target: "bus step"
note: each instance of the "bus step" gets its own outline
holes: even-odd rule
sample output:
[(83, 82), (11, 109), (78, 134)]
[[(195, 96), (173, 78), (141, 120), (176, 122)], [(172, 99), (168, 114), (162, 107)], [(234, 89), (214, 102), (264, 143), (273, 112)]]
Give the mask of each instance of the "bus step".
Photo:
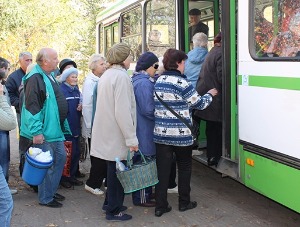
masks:
[(227, 176), (231, 177), (235, 179), (238, 179), (238, 163), (235, 162), (227, 158), (221, 157), (221, 159), (220, 159), (216, 170), (221, 173)]
[[(207, 162), (206, 149), (201, 149), (197, 150), (193, 150), (192, 157), (195, 160), (203, 164), (207, 165)], [(210, 166), (210, 168), (216, 169), (216, 167), (214, 166)]]

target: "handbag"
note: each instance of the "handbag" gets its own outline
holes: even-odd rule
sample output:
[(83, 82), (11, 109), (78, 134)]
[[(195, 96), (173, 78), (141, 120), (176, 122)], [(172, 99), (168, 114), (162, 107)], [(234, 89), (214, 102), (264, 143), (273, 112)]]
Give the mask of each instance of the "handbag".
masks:
[(132, 162), (130, 158), (130, 151), (128, 151), (127, 158), (127, 169), (124, 171), (117, 171), (116, 174), (124, 190), (124, 193), (129, 193), (143, 189), (154, 185), (158, 183), (156, 160), (147, 161), (141, 151), (139, 149), (138, 153), (139, 152), (141, 156), (142, 162), (141, 164), (132, 164)]
[(64, 145), (66, 153), (67, 159), (66, 157), (66, 162), (64, 166), (62, 176), (69, 177), (70, 177), (71, 162), (72, 156), (72, 142), (70, 141), (64, 141)]
[[(190, 129), (191, 133), (191, 134), (193, 137), (193, 141), (196, 141), (197, 139), (197, 137), (194, 132), (195, 132), (196, 129), (191, 125), (190, 125), (188, 121), (182, 117), (175, 111), (169, 106), (168, 106), (166, 102), (165, 102), (158, 96), (156, 92), (155, 93), (155, 94), (157, 98), (162, 104), (166, 109), (167, 109), (181, 121)], [(199, 128), (198, 126), (197, 128)]]
[(89, 148), (88, 139), (84, 137), (81, 134), (79, 137), (78, 143), (79, 141), (80, 157), (80, 161), (82, 162), (86, 160), (87, 156), (89, 153)]

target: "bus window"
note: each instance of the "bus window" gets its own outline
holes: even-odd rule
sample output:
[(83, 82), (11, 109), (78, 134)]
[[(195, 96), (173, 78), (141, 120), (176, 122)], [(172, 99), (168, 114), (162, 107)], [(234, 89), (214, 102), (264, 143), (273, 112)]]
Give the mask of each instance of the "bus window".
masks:
[(128, 44), (133, 52), (133, 60), (137, 62), (137, 57), (135, 53), (137, 53), (137, 51), (142, 40), (142, 14), (141, 7), (137, 7), (122, 15), (122, 36), (121, 38), (124, 43)]
[(119, 43), (119, 31), (118, 30), (119, 28), (117, 24), (116, 25), (112, 27), (113, 33), (113, 45), (117, 43)]
[(98, 36), (99, 34), (98, 38), (99, 36), (98, 40), (99, 44), (98, 42), (98, 51), (99, 53), (103, 53), (103, 46), (104, 44), (102, 40), (103, 40), (103, 29), (101, 24), (97, 25), (99, 26), (97, 30), (98, 30), (99, 33)]
[(105, 51), (106, 53), (109, 48), (110, 50), (111, 45), (112, 47), (111, 36), (111, 27), (107, 27), (106, 29), (105, 27)]
[(297, 57), (300, 50), (300, 31), (299, 27), (300, 21), (300, 5), (299, 1), (287, 0), (255, 0), (254, 3), (254, 29), (255, 51), (257, 57)]
[(189, 1), (189, 33), (188, 37), (191, 43), (190, 48), (193, 46), (191, 41), (194, 34), (200, 32), (202, 32), (208, 35), (208, 49), (210, 49), (213, 47), (214, 31), (214, 17), (213, 2), (211, 1)]
[[(162, 57), (166, 50), (170, 48), (175, 48), (176, 26), (175, 21), (175, 1), (169, 0), (152, 0), (147, 3), (146, 8), (146, 34), (147, 38), (145, 51), (150, 51), (157, 55), (158, 57)], [(141, 53), (141, 50), (138, 51)]]

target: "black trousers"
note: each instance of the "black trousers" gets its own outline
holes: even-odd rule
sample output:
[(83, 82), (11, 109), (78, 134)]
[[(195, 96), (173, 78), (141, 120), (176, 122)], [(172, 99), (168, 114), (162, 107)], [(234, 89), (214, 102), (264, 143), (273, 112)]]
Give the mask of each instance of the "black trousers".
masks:
[(172, 189), (176, 187), (177, 186), (176, 179), (177, 172), (176, 161), (176, 157), (174, 153), (173, 156), (171, 167), (170, 179), (169, 180), (168, 189)]
[(212, 121), (206, 121), (206, 127), (207, 147), (207, 158), (209, 159), (213, 157), (217, 158), (218, 159), (221, 157), (222, 153), (222, 122)]
[(86, 184), (90, 187), (94, 189), (97, 188), (101, 188), (103, 180), (107, 177), (107, 165), (106, 160), (101, 159), (93, 156), (90, 156), (91, 163), (90, 174), (88, 179), (86, 182)]
[(114, 161), (107, 161), (107, 188), (105, 200), (103, 206), (107, 206), (106, 213), (106, 214), (111, 215), (115, 215), (119, 213), (122, 206), (123, 206), (124, 199), (125, 193), (124, 195), (124, 190), (120, 182), (117, 177), (116, 172), (116, 162)]
[(175, 152), (178, 171), (178, 181), (179, 203), (180, 206), (185, 206), (189, 204), (190, 200), (190, 192), (191, 190), (190, 185), (192, 165), (192, 146), (188, 146), (184, 147), (180, 146), (175, 146), (160, 144), (156, 144), (156, 160), (158, 175), (159, 183), (155, 186), (156, 204), (156, 210), (164, 210), (168, 207), (167, 195), (167, 191), (170, 177), (173, 155)]

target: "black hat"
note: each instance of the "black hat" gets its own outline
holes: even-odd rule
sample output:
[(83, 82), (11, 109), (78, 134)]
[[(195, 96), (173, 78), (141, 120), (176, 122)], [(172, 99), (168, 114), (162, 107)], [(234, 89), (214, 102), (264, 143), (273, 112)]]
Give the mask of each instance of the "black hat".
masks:
[(151, 52), (146, 52), (140, 56), (137, 62), (135, 70), (137, 72), (143, 70), (145, 70), (149, 68), (155, 63), (159, 61), (156, 55)]
[(201, 11), (199, 9), (193, 8), (195, 9), (192, 9), (189, 11), (189, 15), (194, 15), (192, 16), (196, 15), (194, 16), (198, 15), (201, 15)]
[(69, 65), (73, 65), (75, 69), (76, 67), (77, 69), (77, 64), (75, 62), (70, 59), (63, 59), (59, 64), (59, 69), (60, 73), (62, 73), (66, 66)]

